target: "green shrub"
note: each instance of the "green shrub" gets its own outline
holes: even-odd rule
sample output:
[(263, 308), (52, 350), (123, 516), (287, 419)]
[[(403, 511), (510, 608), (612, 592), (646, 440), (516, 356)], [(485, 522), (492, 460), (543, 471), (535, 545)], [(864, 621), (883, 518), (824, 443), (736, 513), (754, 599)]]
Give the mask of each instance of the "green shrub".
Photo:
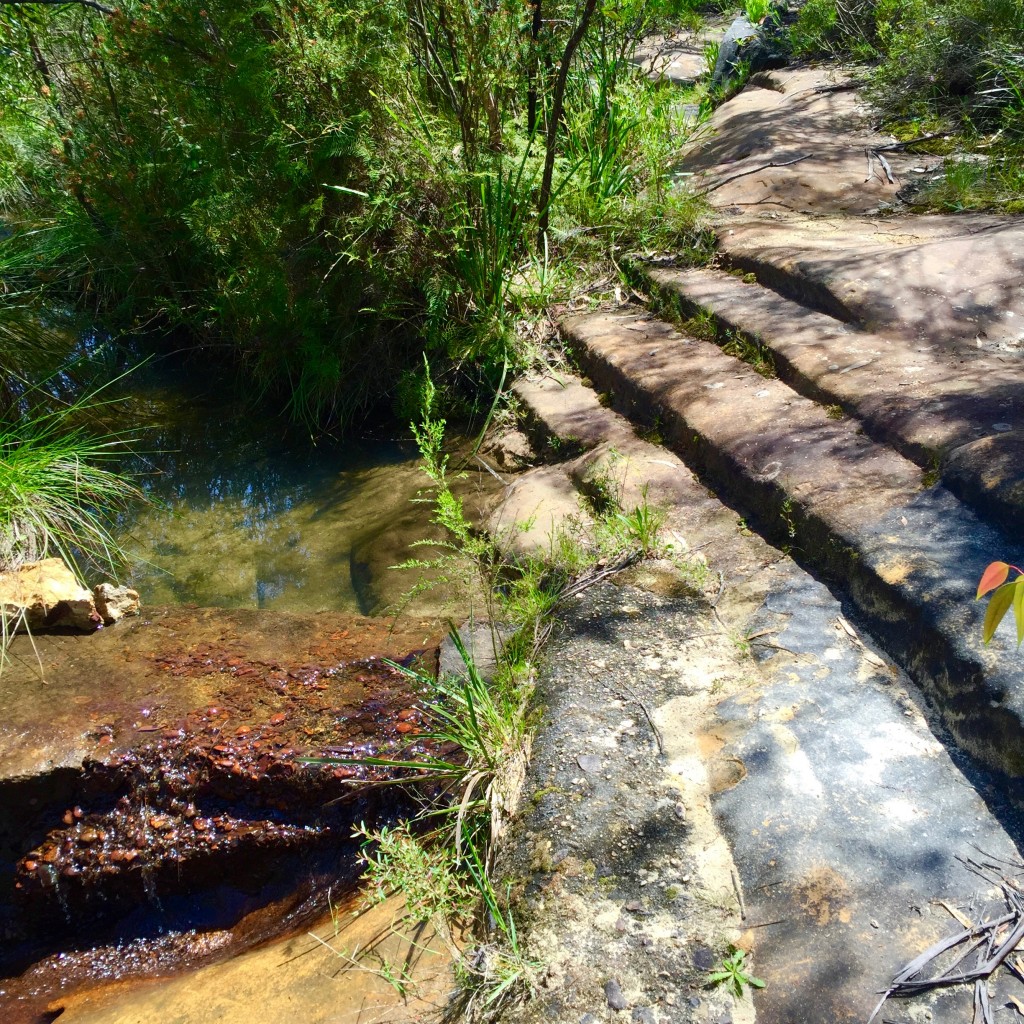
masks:
[[(191, 347), (202, 360), (226, 359), (244, 369), (260, 394), (316, 428), (342, 429), (393, 393), (426, 351), (442, 377), (461, 381), (484, 409), (509, 367), (529, 357), (514, 323), (556, 297), (548, 268), (557, 258), (584, 266), (640, 234), (637, 209), (684, 208), (668, 191), (663, 162), (678, 150), (681, 138), (670, 102), (629, 63), (641, 34), (697, 9), (693, 0), (628, 0), (614, 7), (596, 7), (575, 52), (569, 46), (581, 17), (573, 0), (545, 0), (540, 19), (525, 22), (519, 0), (480, 5), (473, 0), (275, 0), (123, 1), (113, 13), (82, 5), (0, 5), (4, 60), (0, 65), (0, 212), (13, 231), (0, 239), (0, 275), (12, 289), (90, 311), (112, 330), (162, 332), (174, 348)], [(541, 171), (553, 146), (554, 176), (546, 203)], [(561, 114), (553, 102), (564, 66), (567, 78)]]

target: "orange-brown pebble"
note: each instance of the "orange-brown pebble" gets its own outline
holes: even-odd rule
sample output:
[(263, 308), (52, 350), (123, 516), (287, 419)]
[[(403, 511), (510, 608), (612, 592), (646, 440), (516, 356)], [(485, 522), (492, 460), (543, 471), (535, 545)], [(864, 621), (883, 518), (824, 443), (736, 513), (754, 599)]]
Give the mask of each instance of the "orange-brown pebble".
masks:
[(54, 846), (48, 846), (42, 851), (41, 859), (46, 863), (54, 863), (58, 858), (58, 849)]
[(412, 732), (416, 727), (407, 721), (399, 721), (396, 726), (396, 730), (400, 733), (406, 734)]
[(272, 726), (277, 726), (282, 724), (286, 721), (287, 715), (283, 712), (278, 712), (269, 719), (269, 724)]
[(397, 717), (399, 721), (408, 721), (415, 720), (418, 716), (417, 710), (412, 708), (406, 708), (398, 713)]
[(63, 814), (62, 820), (65, 825), (70, 825), (73, 823), (74, 819), (72, 811), (69, 809)]
[(149, 824), (155, 829), (159, 831), (170, 831), (173, 827), (173, 823), (169, 817), (162, 815), (154, 815), (149, 820)]
[(247, 734), (251, 732), (251, 727), (246, 725), (241, 725), (236, 731), (236, 735), (242, 736)]
[(30, 873), (36, 871), (38, 864), (35, 860), (25, 860), (22, 865), (24, 870)]

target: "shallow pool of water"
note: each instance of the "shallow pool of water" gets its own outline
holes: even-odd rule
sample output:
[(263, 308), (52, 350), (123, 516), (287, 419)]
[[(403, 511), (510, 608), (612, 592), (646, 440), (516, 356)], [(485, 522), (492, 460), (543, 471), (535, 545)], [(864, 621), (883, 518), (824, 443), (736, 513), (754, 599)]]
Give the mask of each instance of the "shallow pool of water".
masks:
[[(280, 425), (226, 399), (223, 383), (198, 381), (194, 372), (147, 367), (134, 379), (131, 418), (150, 424), (137, 445), (145, 452), (138, 461), (145, 490), (157, 503), (123, 524), (120, 539), (133, 557), (126, 581), (140, 591), (147, 604), (194, 603), (205, 606), (270, 608), (291, 611), (343, 610), (376, 615), (401, 604), (402, 595), (416, 583), (416, 572), (391, 570), (391, 566), (420, 553), (409, 545), (438, 537), (429, 505), (416, 500), (427, 483), (411, 441), (379, 436), (316, 444), (285, 434)], [(497, 485), (485, 473), (473, 472), (459, 485), (470, 503), (485, 502)]]

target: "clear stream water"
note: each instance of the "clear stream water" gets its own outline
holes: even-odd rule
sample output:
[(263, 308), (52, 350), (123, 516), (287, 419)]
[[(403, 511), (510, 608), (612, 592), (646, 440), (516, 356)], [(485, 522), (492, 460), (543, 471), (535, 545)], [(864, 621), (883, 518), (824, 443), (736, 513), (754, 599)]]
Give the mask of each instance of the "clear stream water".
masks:
[[(314, 445), (231, 395), (231, 383), (187, 367), (154, 360), (125, 378), (126, 400), (119, 414), (129, 430), (139, 430), (131, 465), (153, 503), (119, 522), (116, 536), (132, 557), (123, 580), (138, 588), (145, 607), (193, 604), (210, 608), (255, 608), (297, 613), (334, 612), (382, 615), (396, 609), (419, 575), (389, 567), (423, 551), (409, 544), (437, 536), (430, 503), (417, 500), (427, 483), (411, 441), (383, 436)], [(285, 931), (285, 937), (271, 942), (275, 964), (295, 959), (289, 934), (317, 915), (331, 886), (351, 887), (353, 854), (343, 828), (337, 842), (316, 853), (283, 854), (275, 876), (277, 889), (264, 892), (246, 871), (218, 888), (182, 893), (183, 919), (165, 921), (171, 902), (140, 905), (127, 923), (109, 922), (93, 935), (85, 922), (63, 948), (57, 938), (31, 964), (15, 950), (25, 969), (18, 977), (0, 977), (0, 1019), (25, 1024), (53, 1020), (56, 1005), (72, 1006), (61, 1016), (75, 1024), (127, 1024), (147, 1017), (137, 1000), (162, 999), (162, 983), (133, 984), (131, 980), (157, 976), (180, 977), (188, 988), (200, 963), (203, 977), (217, 990), (238, 986), (251, 959), (234, 955)], [(171, 629), (144, 623), (159, 633), (158, 642), (193, 655), (193, 648), (226, 643), (225, 631), (237, 640), (234, 664), (254, 655), (257, 639), (214, 615), (204, 628), (215, 632), (212, 640), (190, 623), (212, 616), (198, 612), (188, 623)], [(457, 617), (468, 599), (465, 593), (439, 596), (415, 607), (417, 637), (443, 612)], [(319, 1019), (326, 994), (302, 980), (286, 998), (303, 1019)], [(266, 685), (258, 671), (236, 716), (249, 728), (271, 728), (258, 716)], [(9, 835), (10, 857), (21, 857), (52, 825), (51, 845), (59, 840), (62, 805), (56, 796), (55, 814), (22, 842)], [(313, 643), (332, 630), (349, 635), (337, 616), (309, 618), (288, 616), (289, 630), (307, 629)], [(470, 504), (485, 503), (499, 485), (481, 470), (457, 485)], [(116, 980), (122, 1001), (104, 1010), (92, 1004), (91, 990)], [(182, 1021), (206, 1021), (203, 999), (189, 1009), (181, 993), (168, 995), (172, 1009), (182, 1002)], [(364, 620), (353, 631), (353, 643), (366, 648), (359, 657), (380, 653)], [(110, 678), (83, 650), (71, 670), (104, 679)], [(243, 1004), (219, 1020), (247, 1020), (250, 1010)], [(86, 825), (95, 809), (77, 794), (67, 801), (85, 803)], [(223, 715), (230, 702), (218, 691), (214, 698)], [(333, 1009), (343, 1007), (348, 986), (341, 986)], [(75, 706), (96, 690), (84, 685)], [(176, 688), (197, 685), (175, 675)], [(221, 743), (238, 743), (232, 729)]]
[[(390, 566), (416, 554), (408, 545), (433, 535), (430, 505), (414, 501), (426, 483), (412, 441), (386, 437), (360, 438), (314, 445), (237, 401), (226, 400), (224, 384), (214, 379), (203, 381), (194, 371), (147, 365), (132, 378), (130, 421), (144, 423), (133, 468), (140, 472), (143, 487), (156, 504), (122, 522), (119, 538), (133, 558), (126, 582), (135, 587), (148, 605), (189, 603), (221, 607), (252, 607), (301, 612), (332, 610), (377, 614), (396, 603), (415, 581), (414, 573), (391, 571)], [(470, 486), (486, 491), (495, 489), (484, 474), (475, 474)]]

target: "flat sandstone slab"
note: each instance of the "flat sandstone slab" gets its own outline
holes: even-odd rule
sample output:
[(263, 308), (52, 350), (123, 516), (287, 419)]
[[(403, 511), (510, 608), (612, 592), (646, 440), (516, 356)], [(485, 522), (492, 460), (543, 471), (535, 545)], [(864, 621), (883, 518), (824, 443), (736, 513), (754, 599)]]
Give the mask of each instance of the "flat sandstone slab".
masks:
[[(169, 607), (145, 609), (143, 616), (87, 636), (16, 637), (0, 679), (0, 784), (81, 765), (86, 758), (100, 758), (178, 733), (190, 719), (205, 714), (211, 706), (232, 710), (230, 729), (258, 725), (302, 701), (303, 683), (345, 663), (383, 654), (396, 657), (437, 645), (437, 626), (428, 619), (399, 622), (334, 613), (303, 615), (260, 611)], [(362, 699), (362, 686), (352, 683), (345, 699)]]

